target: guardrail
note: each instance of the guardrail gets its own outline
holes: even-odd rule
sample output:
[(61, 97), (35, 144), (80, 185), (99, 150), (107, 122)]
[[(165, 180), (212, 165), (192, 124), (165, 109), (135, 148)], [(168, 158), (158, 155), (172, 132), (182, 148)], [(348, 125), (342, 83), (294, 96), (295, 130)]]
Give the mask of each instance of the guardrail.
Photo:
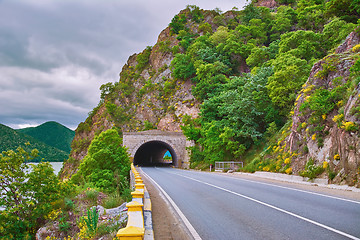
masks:
[(239, 165), (241, 165), (241, 169), (243, 166), (243, 162), (228, 161), (226, 162), (217, 162), (219, 161), (215, 162), (215, 171), (233, 170), (235, 170), (240, 167)]
[(119, 230), (116, 237), (121, 240), (152, 240), (154, 239), (151, 221), (151, 203), (150, 198), (145, 186), (139, 173), (136, 169), (132, 163), (130, 172), (131, 178), (131, 187), (135, 190), (131, 193), (132, 197), (132, 201), (126, 204), (126, 206), (128, 209), (128, 217), (127, 226)]

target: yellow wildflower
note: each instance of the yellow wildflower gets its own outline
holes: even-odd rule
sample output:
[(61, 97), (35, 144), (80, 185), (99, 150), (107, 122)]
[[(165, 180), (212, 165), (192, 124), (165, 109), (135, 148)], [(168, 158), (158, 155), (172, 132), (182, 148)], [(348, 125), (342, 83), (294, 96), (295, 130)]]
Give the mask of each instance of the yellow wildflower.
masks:
[(356, 125), (355, 123), (350, 121), (351, 122), (343, 122), (343, 125), (346, 131), (356, 131)]
[(323, 120), (325, 120), (327, 116), (326, 114), (323, 114), (322, 117)]
[(286, 158), (284, 161), (285, 164), (290, 164), (291, 161), (290, 158)]
[(341, 155), (338, 154), (334, 155), (334, 160), (340, 160), (340, 156)]
[(285, 173), (288, 174), (292, 174), (292, 168), (289, 168), (285, 170)]
[(356, 44), (358, 45), (355, 45), (352, 49), (353, 52), (359, 52), (360, 50), (360, 44)]
[(341, 121), (344, 117), (344, 115), (342, 114), (338, 114), (340, 115), (335, 115), (333, 119), (333, 121), (337, 123), (337, 122)]
[(311, 139), (314, 141), (316, 140), (316, 134), (317, 133), (313, 134)]
[(344, 101), (342, 100), (338, 102), (335, 104), (339, 107), (341, 107), (344, 103)]
[(323, 167), (325, 170), (328, 166), (328, 163), (329, 162), (325, 161), (323, 163)]

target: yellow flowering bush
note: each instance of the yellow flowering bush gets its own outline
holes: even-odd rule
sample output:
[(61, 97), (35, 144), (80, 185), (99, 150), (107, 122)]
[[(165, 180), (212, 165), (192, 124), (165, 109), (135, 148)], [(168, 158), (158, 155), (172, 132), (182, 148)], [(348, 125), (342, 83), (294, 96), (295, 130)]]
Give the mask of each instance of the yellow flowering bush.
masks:
[(333, 118), (333, 120), (340, 128), (342, 120), (344, 119), (344, 115), (342, 114), (337, 114), (339, 115), (335, 115)]
[(360, 52), (360, 44), (358, 44), (356, 45), (352, 48), (353, 53), (354, 52)]
[(307, 124), (308, 123), (304, 122), (301, 124), (301, 128), (306, 128)]
[(339, 101), (335, 104), (339, 107), (343, 106), (344, 102), (342, 99), (341, 101)]
[(55, 209), (51, 211), (46, 217), (46, 219), (48, 219), (52, 221), (54, 221), (56, 218), (57, 220), (57, 218), (61, 212), (61, 209), (55, 210)]
[(290, 164), (291, 161), (290, 158), (286, 158), (284, 161), (285, 164)]
[(292, 168), (287, 168), (285, 171), (286, 174), (292, 174)]
[(350, 121), (351, 122), (343, 122), (343, 128), (347, 131), (356, 131), (358, 130), (357, 126), (354, 122)]

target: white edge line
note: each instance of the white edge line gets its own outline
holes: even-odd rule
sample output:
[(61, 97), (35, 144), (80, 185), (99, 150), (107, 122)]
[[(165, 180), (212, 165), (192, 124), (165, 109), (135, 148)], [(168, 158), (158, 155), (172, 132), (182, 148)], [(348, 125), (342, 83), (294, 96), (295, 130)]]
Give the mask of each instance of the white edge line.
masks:
[(247, 196), (240, 194), (224, 188), (199, 180), (186, 176), (179, 174), (175, 174), (192, 180), (193, 180), (218, 189), (222, 190), (241, 197), (255, 202), (268, 207), (279, 211), (292, 216), (313, 224), (326, 229), (354, 240), (360, 240), (360, 238), (351, 235), (336, 229), (330, 227), (312, 220), (301, 216), (296, 214), (277, 207), (266, 203)]
[(141, 172), (158, 188), (167, 199), (180, 217), (192, 235), (195, 240), (202, 240), (202, 239), (194, 228), (189, 221), (171, 198), (150, 176), (143, 171)]
[[(303, 190), (289, 187), (281, 186), (280, 186), (273, 184), (261, 182), (251, 180), (240, 178), (240, 180), (249, 182), (256, 183), (264, 185), (276, 187), (286, 189), (295, 191), (302, 192), (306, 193), (320, 196), (334, 199), (339, 200), (345, 201), (357, 204), (360, 204), (360, 202), (358, 201), (348, 199), (339, 197), (332, 196), (324, 194), (314, 192), (310, 191)], [(235, 179), (239, 179), (239, 178), (231, 176), (226, 176)], [(290, 183), (292, 183), (291, 181)]]
[[(255, 183), (280, 188), (306, 193), (320, 196), (334, 199), (339, 200), (345, 201), (357, 204), (360, 204), (360, 202), (355, 200), (348, 199), (334, 196), (323, 194), (310, 191), (293, 188), (289, 187), (281, 186), (274, 184), (267, 183), (259, 181), (257, 181), (241, 178), (241, 175), (239, 175), (239, 177), (224, 175), (220, 175), (226, 177), (233, 179), (237, 179), (243, 181)], [(287, 183), (302, 184), (302, 183), (293, 182), (289, 182), (276, 179), (267, 178), (263, 178), (265, 179), (279, 181)], [(202, 172), (205, 174), (209, 174), (211, 173)], [(259, 177), (257, 176), (252, 176), (255, 177)]]

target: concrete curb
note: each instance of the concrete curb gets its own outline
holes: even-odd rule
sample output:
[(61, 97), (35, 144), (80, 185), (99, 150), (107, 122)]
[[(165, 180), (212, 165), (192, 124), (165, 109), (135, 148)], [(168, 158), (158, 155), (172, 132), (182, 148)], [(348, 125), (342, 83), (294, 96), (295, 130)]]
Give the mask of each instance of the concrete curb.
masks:
[(154, 240), (154, 235), (152, 223), (152, 208), (150, 196), (146, 188), (145, 187), (144, 202), (144, 223), (145, 231), (144, 240)]

